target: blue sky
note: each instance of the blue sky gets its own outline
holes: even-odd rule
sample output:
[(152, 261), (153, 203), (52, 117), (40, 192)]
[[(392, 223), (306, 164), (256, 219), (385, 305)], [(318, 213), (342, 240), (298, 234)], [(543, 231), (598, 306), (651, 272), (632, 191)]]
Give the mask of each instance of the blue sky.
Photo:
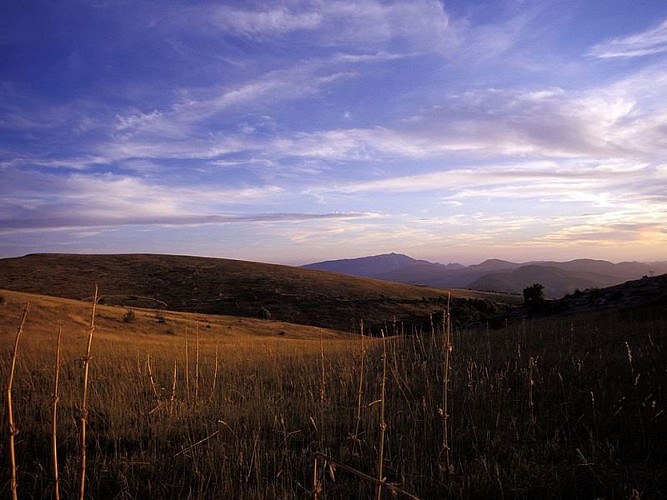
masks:
[(362, 0), (225, 2), (86, 0), (12, 2), (0, 0), (0, 257), (37, 252), (126, 253), (145, 252), (200, 255), (292, 264), (391, 252), (442, 262), (476, 263), (492, 256), (517, 261), (587, 257), (613, 260), (667, 260), (667, 2), (662, 0), (538, 0), (380, 1)]

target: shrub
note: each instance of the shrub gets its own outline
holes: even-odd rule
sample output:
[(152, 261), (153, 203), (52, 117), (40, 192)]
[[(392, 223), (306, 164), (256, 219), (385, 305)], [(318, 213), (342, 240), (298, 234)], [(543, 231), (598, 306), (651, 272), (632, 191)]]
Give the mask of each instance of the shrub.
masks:
[(123, 322), (128, 323), (132, 323), (136, 320), (136, 316), (135, 312), (132, 309), (128, 309), (123, 317)]
[(545, 299), (544, 291), (544, 287), (541, 283), (536, 283), (528, 287), (523, 290), (524, 301), (524, 305), (528, 308), (537, 308), (544, 303)]

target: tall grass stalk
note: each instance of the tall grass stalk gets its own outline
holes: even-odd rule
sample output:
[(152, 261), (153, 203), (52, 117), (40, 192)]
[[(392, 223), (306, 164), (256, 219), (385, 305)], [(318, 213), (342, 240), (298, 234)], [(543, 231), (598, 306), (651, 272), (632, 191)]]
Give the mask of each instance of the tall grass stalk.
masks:
[(159, 399), (159, 394), (156, 386), (155, 381), (153, 374), (151, 362), (151, 358), (150, 353), (147, 353), (147, 360), (146, 364), (147, 366), (147, 370), (151, 387), (155, 400), (158, 401)]
[(627, 354), (627, 356), (631, 374), (633, 374), (632, 375), (634, 379), (634, 372), (635, 372), (633, 364), (633, 357), (631, 348), (628, 342), (626, 340), (625, 343)]
[(396, 498), (399, 494), (412, 500), (420, 500), (415, 495), (399, 487), (385, 481), (381, 481), (352, 467), (345, 463), (325, 455), (317, 451), (314, 456), (314, 468), (313, 466), (315, 490), (314, 491), (314, 499), (317, 500), (322, 491), (321, 484), (317, 476), (318, 468), (318, 459), (321, 458), (326, 464), (327, 462), (332, 466), (338, 468), (354, 475), (367, 482), (375, 484), (380, 489), (385, 488), (390, 491), (392, 498)]
[(324, 332), (320, 331), (320, 362), (321, 372), (320, 395), (320, 402), (323, 407), (325, 396), (325, 378), (326, 376), (325, 371), (324, 354), (323, 333)]
[(199, 388), (199, 329), (199, 322), (196, 325), (196, 331), (195, 354), (195, 393), (194, 398), (195, 396), (195, 402), (198, 402)]
[(535, 357), (529, 357), (528, 376), (528, 401), (530, 420), (530, 425), (533, 426), (536, 422), (534, 411), (533, 389), (534, 383), (533, 373), (535, 366)]
[(363, 394), (364, 370), (364, 323), (362, 318), (360, 325), (360, 351), (359, 378), (358, 391), (357, 406), (355, 430), (353, 438), (355, 441), (358, 440), (359, 432), (361, 421), (361, 413)]
[(214, 397), (217, 381), (219, 363), (218, 350), (218, 345), (216, 342), (215, 353), (215, 364), (214, 368), (213, 379), (211, 387), (211, 393), (210, 391), (209, 401), (212, 401)]
[(189, 372), (189, 350), (188, 333), (188, 329), (186, 326), (185, 331), (185, 369), (184, 367), (185, 375), (186, 397), (189, 402), (190, 396)]
[(91, 357), (90, 356), (92, 344), (93, 334), (95, 330), (95, 314), (98, 297), (98, 288), (96, 284), (93, 298), (90, 318), (86, 354), (83, 360), (83, 387), (81, 403), (81, 413), (80, 420), (81, 428), (80, 433), (81, 447), (80, 492), (80, 500), (84, 500), (85, 494), (86, 464), (86, 428), (88, 413), (88, 393), (89, 371)]
[(316, 452), (313, 457), (313, 465), (312, 476), (313, 488), (312, 490), (313, 500), (319, 500), (319, 496), (322, 491), (322, 484), (320, 480), (319, 480), (318, 459), (320, 455), (319, 452)]
[(172, 376), (172, 382), (170, 396), (169, 400), (170, 414), (171, 416), (173, 413), (173, 409), (176, 392), (177, 380), (177, 362), (178, 361), (174, 360)]
[(387, 360), (386, 339), (384, 330), (381, 330), (383, 351), (382, 362), (382, 379), (381, 386), (380, 409), (380, 417), (379, 421), (380, 429), (380, 433), (378, 459), (378, 480), (381, 482), (377, 485), (376, 494), (377, 500), (380, 500), (382, 495), (382, 485), (384, 482), (383, 471), (385, 436), (387, 425), (385, 419), (385, 406), (386, 384), (386, 374)]
[(320, 415), (320, 426), (321, 430), (320, 437), (320, 445), (322, 449), (325, 449), (326, 444), (325, 439), (325, 423), (324, 419), (325, 409), (326, 385), (325, 362), (324, 354), (323, 334), (320, 329), (320, 368), (321, 366), (320, 391), (319, 407)]
[(52, 423), (52, 456), (53, 464), (54, 486), (54, 495), (56, 500), (60, 500), (60, 493), (57, 446), (57, 411), (59, 399), (59, 386), (60, 364), (60, 354), (62, 331), (62, 327), (59, 327), (57, 338), (55, 358), (55, 368), (53, 392)]
[(7, 406), (9, 429), (9, 442), (11, 466), (11, 490), (13, 500), (17, 500), (17, 481), (15, 449), (15, 436), (18, 432), (14, 422), (13, 415), (12, 392), (18, 350), (19, 340), (23, 331), (25, 322), (28, 313), (29, 303), (24, 308), (23, 314), (16, 334), (12, 356), (10, 372), (7, 387)]
[(443, 383), (443, 406), (442, 410), (443, 424), (443, 439), (442, 448), (444, 455), (445, 465), (444, 463), (446, 475), (454, 471), (451, 462), (451, 454), (449, 438), (449, 396), (450, 368), (450, 359), (453, 348), (452, 344), (450, 296), (448, 293), (447, 309), (443, 313), (444, 352)]

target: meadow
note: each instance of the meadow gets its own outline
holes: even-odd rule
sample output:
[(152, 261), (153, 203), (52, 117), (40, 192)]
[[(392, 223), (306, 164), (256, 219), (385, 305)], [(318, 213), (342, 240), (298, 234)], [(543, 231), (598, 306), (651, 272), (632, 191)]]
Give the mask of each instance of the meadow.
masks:
[[(502, 328), (452, 329), (445, 310), (434, 310), (432, 325), (416, 332), (388, 318), (383, 338), (347, 333), (268, 320), (148, 310), (97, 305), (90, 357), (85, 356), (90, 327), (91, 303), (4, 291), (0, 305), (0, 370), (3, 389), (0, 495), (11, 497), (7, 389), (16, 334), (26, 302), (31, 302), (18, 347), (12, 393), (18, 498), (55, 498), (56, 488), (53, 471), (53, 418), (55, 406), (60, 498), (75, 498), (79, 496), (81, 465), (81, 421), (85, 363), (89, 364), (88, 400), (83, 411), (87, 417), (85, 498), (170, 498), (325, 499), (414, 497), (423, 498), (662, 498), (667, 497), (666, 320), (664, 308), (648, 307), (520, 321)], [(62, 329), (60, 361), (56, 363), (57, 330)], [(59, 367), (58, 395), (54, 398), (55, 367)]]

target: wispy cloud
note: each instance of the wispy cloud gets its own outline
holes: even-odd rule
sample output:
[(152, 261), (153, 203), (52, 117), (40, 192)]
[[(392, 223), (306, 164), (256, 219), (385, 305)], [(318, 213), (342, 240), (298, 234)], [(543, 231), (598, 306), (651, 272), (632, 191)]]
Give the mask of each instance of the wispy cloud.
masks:
[(192, 7), (186, 10), (186, 15), (180, 14), (175, 22), (200, 25), (204, 24), (217, 31), (240, 36), (262, 39), (269, 37), (280, 37), (305, 31), (313, 41), (326, 46), (353, 46), (362, 43), (368, 48), (383, 46), (389, 42), (401, 40), (411, 47), (427, 48), (440, 45), (448, 36), (449, 19), (440, 2), (433, 0), (418, 0), (411, 2), (395, 2), (334, 0), (327, 2), (287, 2), (279, 6), (264, 4), (242, 8), (223, 6)]
[(251, 215), (227, 214), (199, 215), (149, 216), (136, 216), (120, 218), (102, 217), (80, 213), (76, 216), (67, 216), (43, 218), (17, 219), (0, 219), (0, 234), (14, 234), (20, 232), (47, 231), (59, 231), (64, 229), (81, 228), (102, 228), (132, 226), (193, 226), (231, 224), (304, 222), (317, 221), (365, 219), (374, 217), (374, 213), (364, 213), (351, 212), (347, 213), (263, 213)]
[(224, 5), (205, 8), (206, 12), (205, 20), (218, 29), (227, 32), (247, 36), (275, 36), (302, 30), (312, 30), (318, 27), (322, 22), (322, 14), (316, 11), (297, 11), (285, 6), (271, 7), (266, 10), (244, 10)]
[(359, 160), (397, 157), (443, 159), (452, 152), (491, 156), (527, 155), (556, 158), (592, 156), (607, 159), (652, 156), (665, 148), (665, 127), (667, 123), (667, 112), (657, 104), (667, 99), (667, 77), (656, 69), (650, 69), (604, 87), (579, 90), (556, 88), (521, 90), (478, 89), (444, 96), (440, 102), (418, 114), (387, 126), (362, 129), (358, 128), (330, 130), (299, 134), (289, 138), (275, 139), (270, 148), (279, 154), (337, 160)]
[(411, 2), (367, 0), (362, 1), (334, 0), (327, 2), (307, 2), (289, 1), (278, 6), (271, 4), (255, 4), (243, 8), (226, 6), (196, 6), (173, 14), (175, 24), (185, 27), (205, 27), (213, 34), (220, 33), (259, 40), (304, 35), (311, 41), (304, 46), (315, 44), (325, 48), (357, 48), (362, 45), (366, 50), (381, 50), (390, 46), (404, 53), (416, 52), (437, 54), (467, 64), (474, 64), (495, 58), (512, 49), (522, 40), (525, 31), (541, 12), (542, 7), (537, 5), (508, 12), (500, 19), (479, 24), (468, 18), (453, 19), (440, 1), (432, 0), (416, 0)]
[[(2, 34), (9, 56), (0, 77), (0, 225), (7, 235), (0, 248), (14, 247), (18, 230), (37, 246), (31, 232), (52, 231), (66, 246), (69, 233), (85, 236), (97, 232), (107, 245), (117, 236), (155, 230), (190, 244), (199, 227), (225, 225), (212, 248), (230, 248), (244, 256), (247, 248), (261, 248), (259, 233), (287, 255), (299, 244), (310, 251), (361, 253), (411, 249), (433, 256), (432, 248), (458, 248), (463, 256), (494, 243), (505, 252), (573, 248), (577, 241), (607, 250), (609, 241), (663, 241), (667, 180), (667, 76), (661, 58), (667, 51), (665, 8), (621, 5), (606, 12), (596, 0), (586, 0), (567, 8), (547, 0), (478, 4), (461, 0), (341, 0), (321, 1), (285, 0), (280, 2), (150, 3), (102, 2), (104, 10), (84, 9), (70, 15), (76, 3), (56, 7), (44, 1), (44, 10), (57, 9), (63, 24), (51, 33), (34, 13), (8, 23), (26, 30)], [(633, 31), (623, 33), (621, 18), (632, 10)], [(575, 14), (587, 10), (601, 13), (594, 23)], [(89, 23), (87, 30), (76, 30), (79, 20)], [(623, 64), (599, 64), (614, 58)]]
[(353, 211), (320, 213), (284, 212), (279, 211), (250, 213), (229, 211), (230, 207), (255, 206), (268, 203), (272, 200), (283, 195), (283, 190), (276, 186), (252, 187), (225, 189), (202, 185), (178, 186), (157, 185), (131, 177), (105, 174), (98, 176), (75, 174), (65, 177), (48, 174), (30, 173), (24, 174), (10, 173), (0, 189), (0, 226), (5, 234), (20, 230), (72, 228), (77, 227), (110, 227), (132, 225), (182, 225), (302, 221), (338, 219), (343, 220), (370, 217), (370, 213)]
[(453, 168), (414, 175), (400, 176), (367, 181), (317, 187), (312, 190), (317, 193), (336, 192), (349, 194), (377, 192), (384, 193), (414, 193), (431, 191), (456, 193), (460, 197), (472, 196), (476, 194), (488, 196), (495, 192), (498, 197), (525, 197), (536, 198), (548, 196), (576, 197), (581, 193), (588, 192), (593, 193), (614, 188), (623, 194), (622, 187), (627, 187), (630, 181), (628, 176), (634, 174), (634, 178), (641, 178), (643, 185), (661, 184), (667, 183), (667, 178), (658, 171), (646, 168), (638, 170), (635, 165), (613, 162), (584, 162), (576, 160), (558, 161), (551, 160), (519, 163), (507, 165), (476, 166), (472, 168)]
[(667, 244), (667, 204), (653, 205), (642, 210), (635, 206), (621, 206), (605, 212), (581, 216), (575, 219), (570, 218), (561, 228), (536, 238), (536, 243), (557, 246), (565, 246), (593, 244), (602, 244), (609, 247), (635, 245), (639, 244), (654, 247)]
[(593, 46), (588, 52), (589, 56), (601, 59), (624, 58), (630, 58), (639, 57), (667, 52), (667, 19), (656, 26), (645, 31), (624, 37), (614, 38)]

